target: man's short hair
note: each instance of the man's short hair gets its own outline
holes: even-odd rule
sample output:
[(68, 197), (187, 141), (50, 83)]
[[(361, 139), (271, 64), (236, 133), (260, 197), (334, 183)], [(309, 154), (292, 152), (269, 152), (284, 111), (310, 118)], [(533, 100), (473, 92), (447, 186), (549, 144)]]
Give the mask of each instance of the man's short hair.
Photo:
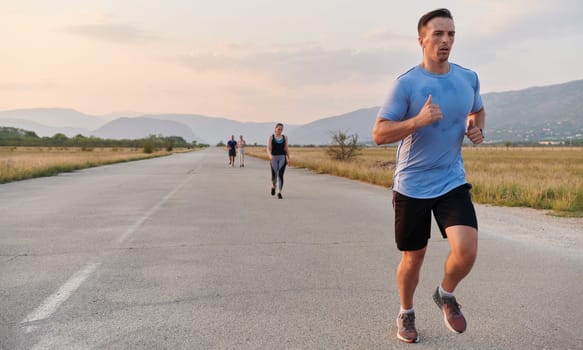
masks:
[(422, 28), (426, 26), (428, 22), (434, 18), (438, 17), (442, 17), (451, 19), (453, 20), (451, 13), (448, 9), (444, 8), (440, 8), (429, 12), (425, 14), (419, 19), (418, 26), (418, 34), (421, 35), (421, 32)]

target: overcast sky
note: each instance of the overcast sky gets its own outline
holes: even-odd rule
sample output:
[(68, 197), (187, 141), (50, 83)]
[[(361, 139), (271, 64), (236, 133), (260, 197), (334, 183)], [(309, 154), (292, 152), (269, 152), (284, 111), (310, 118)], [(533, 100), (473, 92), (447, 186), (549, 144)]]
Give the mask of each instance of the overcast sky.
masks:
[(446, 6), (452, 11), (456, 27), (456, 40), (450, 60), (476, 71), (481, 79), (482, 92), (506, 91), (583, 79), (583, 68), (580, 57), (583, 47), (583, 2), (578, 0), (404, 1), (400, 0), (101, 0), (0, 0), (0, 110), (39, 107), (64, 107), (95, 115), (131, 111), (147, 113), (189, 113), (247, 121), (277, 121), (298, 124), (381, 104), (392, 80), (421, 61), (421, 51), (417, 43), (417, 21), (424, 12)]

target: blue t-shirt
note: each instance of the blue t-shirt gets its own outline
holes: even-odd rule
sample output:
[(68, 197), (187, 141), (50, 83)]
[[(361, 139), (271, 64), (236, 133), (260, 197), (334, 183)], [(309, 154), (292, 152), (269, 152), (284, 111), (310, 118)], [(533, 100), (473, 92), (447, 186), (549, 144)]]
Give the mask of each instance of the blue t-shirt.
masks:
[(479, 80), (476, 73), (451, 62), (449, 73), (437, 75), (429, 72), (418, 65), (399, 77), (379, 112), (380, 117), (393, 121), (402, 121), (415, 116), (420, 112), (430, 94), (432, 95), (432, 103), (440, 106), (443, 119), (419, 129), (399, 142), (397, 151), (393, 190), (412, 198), (435, 198), (467, 182), (461, 152), (461, 147), (465, 134), (468, 114), (479, 111), (482, 107)]
[(230, 151), (235, 151), (236, 149), (237, 141), (233, 140), (229, 140), (227, 143), (228, 146)]

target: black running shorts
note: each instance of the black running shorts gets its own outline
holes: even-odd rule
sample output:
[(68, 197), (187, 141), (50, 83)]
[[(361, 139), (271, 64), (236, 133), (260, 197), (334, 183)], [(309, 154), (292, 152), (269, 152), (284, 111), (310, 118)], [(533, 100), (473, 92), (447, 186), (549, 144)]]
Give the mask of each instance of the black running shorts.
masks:
[(393, 191), (393, 205), (395, 212), (395, 239), (399, 250), (404, 251), (418, 250), (426, 247), (431, 234), (431, 213), (433, 213), (443, 238), (447, 238), (445, 231), (447, 227), (458, 225), (469, 226), (478, 228), (475, 210), (471, 200), (471, 193), (470, 195), (471, 184), (467, 183), (458, 187), (443, 195), (436, 198), (428, 199), (420, 199), (408, 197), (397, 192)]

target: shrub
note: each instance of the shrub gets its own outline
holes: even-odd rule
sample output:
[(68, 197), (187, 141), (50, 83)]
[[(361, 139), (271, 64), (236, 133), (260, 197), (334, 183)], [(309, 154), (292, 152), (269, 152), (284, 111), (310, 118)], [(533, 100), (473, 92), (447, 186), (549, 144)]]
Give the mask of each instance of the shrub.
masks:
[(153, 145), (150, 143), (148, 142), (144, 144), (143, 148), (143, 152), (147, 154), (149, 154), (153, 153), (154, 149)]
[(358, 134), (348, 135), (346, 131), (339, 130), (335, 132), (331, 132), (332, 141), (331, 145), (327, 148), (327, 153), (332, 159), (336, 160), (345, 161), (349, 161), (356, 157), (360, 152), (361, 147), (358, 143)]

